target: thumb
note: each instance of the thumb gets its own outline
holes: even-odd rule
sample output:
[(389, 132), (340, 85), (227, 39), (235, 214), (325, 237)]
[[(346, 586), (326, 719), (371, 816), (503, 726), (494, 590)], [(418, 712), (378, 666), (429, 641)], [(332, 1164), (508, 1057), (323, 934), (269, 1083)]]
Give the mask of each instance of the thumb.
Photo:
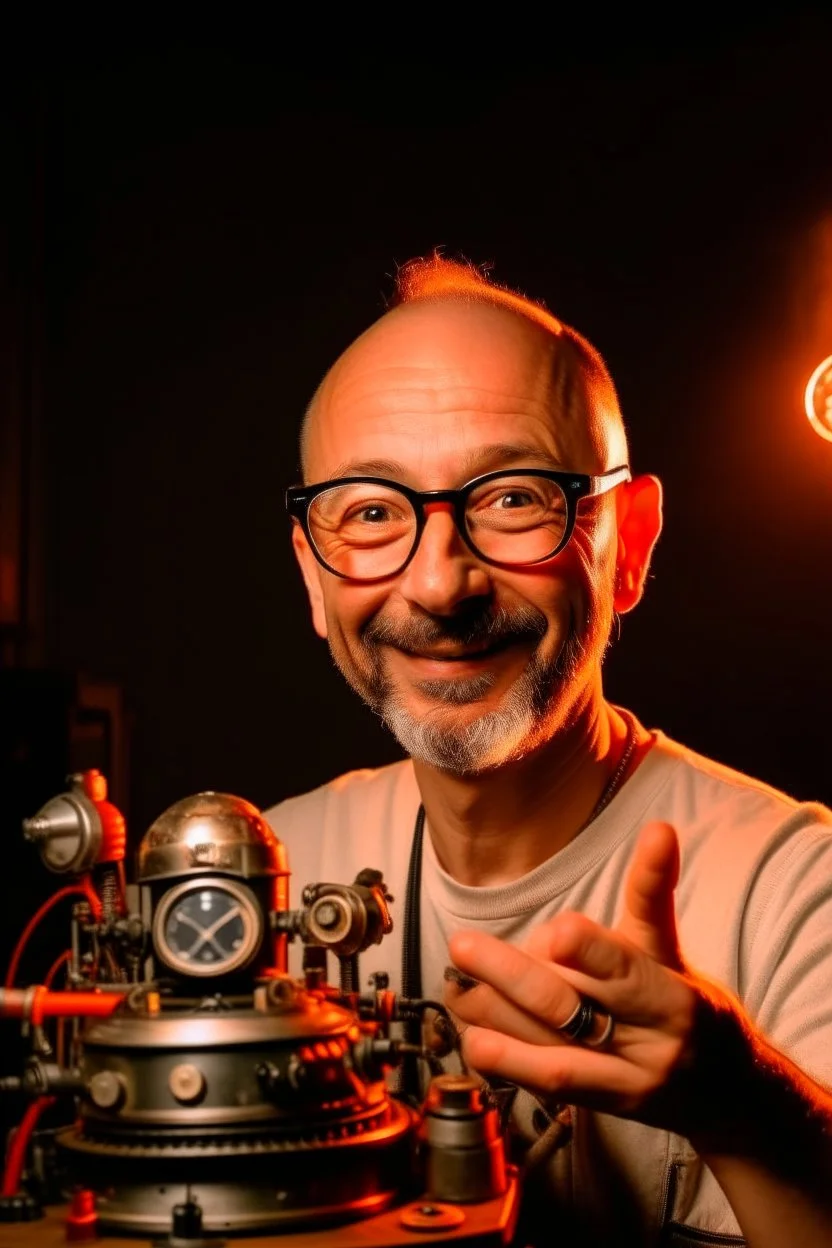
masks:
[(679, 877), (680, 861), (679, 846), (675, 831), (670, 824), (656, 821), (645, 825), (640, 834), (625, 885), (624, 909), (616, 929), (640, 949), (658, 962), (675, 970), (683, 970), (675, 917), (674, 892)]

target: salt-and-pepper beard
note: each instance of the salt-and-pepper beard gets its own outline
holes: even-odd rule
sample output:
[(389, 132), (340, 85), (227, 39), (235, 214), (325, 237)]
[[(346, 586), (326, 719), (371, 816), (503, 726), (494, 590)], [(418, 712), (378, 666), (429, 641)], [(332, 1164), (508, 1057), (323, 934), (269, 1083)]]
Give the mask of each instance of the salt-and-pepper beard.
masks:
[[(427, 713), (416, 718), (404, 703), (385, 670), (382, 647), (388, 644), (406, 652), (423, 653), (437, 645), (451, 641), (466, 647), (532, 641), (538, 643), (548, 629), (545, 615), (529, 605), (510, 610), (479, 606), (459, 617), (415, 617), (403, 624), (394, 624), (377, 617), (370, 621), (362, 637), (369, 668), (360, 681), (333, 655), (345, 678), (385, 723), (409, 756), (458, 776), (474, 775), (523, 756), (547, 734), (545, 726), (560, 691), (576, 678), (588, 655), (573, 619), (568, 636), (556, 657), (545, 660), (536, 649), (528, 665), (505, 696), (501, 705), (465, 724), (445, 723)], [(473, 677), (418, 681), (417, 689), (437, 705), (464, 706), (480, 700), (496, 682), (492, 672)], [(599, 659), (608, 638), (608, 628), (599, 648)], [(592, 635), (590, 649), (599, 643)]]

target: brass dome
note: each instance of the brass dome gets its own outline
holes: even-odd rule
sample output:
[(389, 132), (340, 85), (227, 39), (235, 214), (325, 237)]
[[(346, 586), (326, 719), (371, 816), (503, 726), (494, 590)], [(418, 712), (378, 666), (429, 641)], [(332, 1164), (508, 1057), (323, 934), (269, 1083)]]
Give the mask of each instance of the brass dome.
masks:
[(284, 847), (258, 809), (246, 800), (230, 794), (204, 791), (180, 800), (168, 808), (155, 820), (142, 839), (138, 853), (138, 880), (143, 881), (208, 870), (225, 871), (245, 878), (287, 873), (287, 867)]

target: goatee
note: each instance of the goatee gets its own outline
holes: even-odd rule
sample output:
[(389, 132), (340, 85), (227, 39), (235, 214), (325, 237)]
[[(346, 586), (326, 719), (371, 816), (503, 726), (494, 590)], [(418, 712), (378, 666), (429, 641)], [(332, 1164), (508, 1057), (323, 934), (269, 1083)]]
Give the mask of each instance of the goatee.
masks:
[(558, 690), (578, 673), (584, 649), (574, 626), (557, 656), (545, 660), (535, 649), (528, 665), (498, 707), (462, 725), (442, 714), (441, 707), (470, 705), (484, 698), (497, 680), (491, 671), (472, 677), (422, 680), (416, 686), (425, 698), (436, 703), (437, 714), (417, 717), (408, 709), (385, 670), (383, 647), (392, 646), (406, 653), (423, 654), (440, 645), (452, 643), (463, 648), (492, 650), (519, 643), (537, 645), (549, 627), (543, 613), (528, 605), (510, 609), (476, 605), (454, 617), (413, 616), (400, 623), (376, 616), (367, 624), (362, 637), (369, 665), (360, 682), (334, 657), (344, 675), (385, 723), (410, 757), (460, 776), (475, 775), (526, 753), (535, 744)]

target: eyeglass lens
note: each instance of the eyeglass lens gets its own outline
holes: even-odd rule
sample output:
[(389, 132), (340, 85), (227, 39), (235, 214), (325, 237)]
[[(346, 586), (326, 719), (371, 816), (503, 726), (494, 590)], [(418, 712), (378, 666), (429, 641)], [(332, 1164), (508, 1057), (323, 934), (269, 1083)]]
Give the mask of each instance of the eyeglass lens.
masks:
[[(333, 486), (315, 497), (308, 509), (309, 533), (322, 559), (334, 571), (353, 579), (373, 579), (395, 574), (407, 562), (418, 534), (417, 514), (409, 498), (394, 487), (364, 482)], [(497, 562), (524, 564), (544, 559), (558, 548), (567, 526), (567, 504), (563, 490), (556, 482), (537, 476), (511, 472), (478, 485), (468, 495), (465, 508), (465, 523), (469, 542), (481, 556)]]

